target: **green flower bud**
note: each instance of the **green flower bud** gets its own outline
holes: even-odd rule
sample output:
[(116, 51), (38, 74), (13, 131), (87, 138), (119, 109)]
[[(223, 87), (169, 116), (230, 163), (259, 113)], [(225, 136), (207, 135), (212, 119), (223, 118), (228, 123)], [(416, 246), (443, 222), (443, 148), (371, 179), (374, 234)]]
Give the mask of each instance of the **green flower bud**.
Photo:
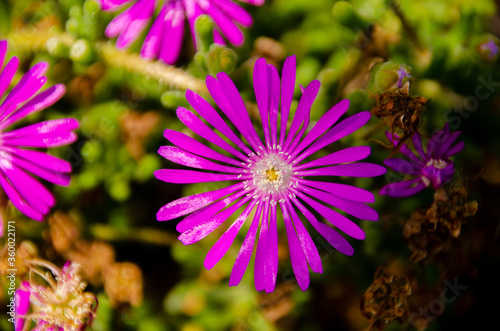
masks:
[(48, 52), (52, 57), (59, 58), (65, 58), (67, 57), (69, 53), (69, 49), (68, 48), (59, 38), (55, 37), (51, 37), (46, 43), (46, 47)]
[(91, 44), (88, 40), (84, 39), (79, 39), (71, 46), (70, 51), (70, 59), (75, 62), (80, 64), (87, 65), (95, 62), (96, 58), (96, 53)]
[(93, 41), (99, 38), (101, 29), (99, 25), (100, 21), (100, 7), (97, 1), (93, 0), (86, 0), (83, 6), (82, 23), (79, 28), (79, 35)]
[(498, 58), (499, 54), (499, 47), (500, 43), (498, 39), (494, 36), (490, 34), (487, 34), (477, 38), (472, 42), (473, 48), (477, 55), (483, 62), (490, 63), (494, 62)]
[(209, 47), (213, 42), (213, 34), (214, 24), (211, 18), (207, 15), (200, 15), (196, 20), (194, 25), (195, 29), (195, 39), (197, 47), (200, 52), (205, 53), (209, 51)]
[(76, 37), (79, 37), (81, 23), (83, 17), (82, 8), (78, 6), (72, 6), (69, 12), (69, 18), (67, 22), (66, 23), (66, 30), (71, 34)]
[(236, 53), (232, 49), (216, 44), (211, 44), (209, 51), (205, 55), (205, 63), (208, 69), (209, 74), (214, 75), (220, 72), (230, 73), (235, 70), (236, 62)]
[(393, 89), (401, 89), (406, 83), (410, 84), (412, 80), (411, 69), (408, 65), (390, 61), (382, 64), (375, 72), (374, 76), (374, 80), (375, 88), (377, 92), (382, 92), (387, 91)]

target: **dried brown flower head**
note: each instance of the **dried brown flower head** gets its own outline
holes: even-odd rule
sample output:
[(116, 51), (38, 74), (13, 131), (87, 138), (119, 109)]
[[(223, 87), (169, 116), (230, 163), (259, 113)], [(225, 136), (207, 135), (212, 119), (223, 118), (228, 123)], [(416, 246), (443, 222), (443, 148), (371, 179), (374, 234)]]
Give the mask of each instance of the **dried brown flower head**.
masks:
[[(29, 268), (25, 262), (25, 261), (33, 259), (38, 256), (38, 250), (34, 243), (30, 241), (25, 240), (20, 243), (18, 247), (15, 248), (15, 261), (16, 277), (22, 277), (29, 272)], [(13, 269), (9, 262), (9, 257), (13, 257), (8, 253), (13, 251), (9, 249), (7, 243), (0, 252), (0, 275), (7, 275), (11, 272), (6, 271), (9, 269)]]
[(406, 223), (404, 229), (404, 236), (409, 243), (410, 249), (412, 252), (411, 261), (416, 262), (421, 261), (431, 254), (441, 251), (449, 241), (451, 237), (457, 238), (460, 235), (461, 227), (468, 217), (475, 215), (477, 211), (478, 205), (476, 201), (468, 201), (468, 193), (464, 187), (451, 188), (448, 192), (444, 189), (440, 189), (435, 192), (434, 198), (434, 202), (428, 210), (418, 210), (414, 212)]
[(424, 106), (428, 100), (420, 96), (414, 97), (409, 95), (409, 84), (405, 84), (402, 88), (395, 88), (388, 91), (377, 94), (376, 99), (376, 104), (371, 111), (372, 114), (382, 119), (390, 129), (391, 133), (396, 134), (400, 136), (399, 143), (396, 147), (396, 151), (407, 140), (417, 133), (420, 126), (420, 117)]
[(405, 322), (408, 317), (408, 303), (407, 298), (411, 293), (411, 289), (407, 277), (389, 274), (385, 268), (379, 267), (376, 271), (372, 285), (366, 290), (361, 299), (360, 306), (361, 312), (370, 322), (369, 330), (373, 328), (383, 329), (394, 320), (397, 320), (400, 324)]
[(143, 145), (148, 136), (152, 133), (160, 121), (160, 117), (159, 113), (151, 111), (141, 113), (131, 110), (124, 113), (120, 120), (120, 122), (122, 133), (122, 138), (128, 151), (135, 160), (139, 160), (145, 153)]
[(115, 263), (106, 269), (104, 275), (104, 288), (111, 302), (111, 304), (115, 306), (122, 303), (129, 303), (135, 306), (139, 306), (142, 301), (143, 293), (143, 279), (141, 269), (136, 264), (128, 262), (121, 263)]

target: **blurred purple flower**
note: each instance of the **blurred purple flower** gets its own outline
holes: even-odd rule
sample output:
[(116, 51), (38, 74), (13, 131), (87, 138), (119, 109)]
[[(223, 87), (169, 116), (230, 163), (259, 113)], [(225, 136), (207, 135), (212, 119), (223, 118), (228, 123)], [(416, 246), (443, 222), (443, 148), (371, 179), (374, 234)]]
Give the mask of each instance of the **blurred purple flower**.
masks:
[[(394, 171), (414, 176), (414, 178), (392, 183), (386, 185), (380, 190), (380, 194), (395, 197), (406, 197), (417, 193), (427, 187), (432, 186), (435, 190), (452, 179), (455, 171), (454, 164), (450, 157), (464, 149), (464, 141), (462, 141), (452, 146), (455, 141), (461, 132), (455, 132), (451, 133), (449, 129), (449, 123), (446, 123), (443, 130), (436, 132), (428, 142), (425, 153), (422, 144), (421, 136), (417, 134), (413, 136), (413, 143), (417, 153), (411, 151), (405, 143), (401, 147), (401, 151), (409, 160), (398, 158), (385, 159), (384, 164)], [(399, 136), (392, 137), (390, 133), (386, 132), (387, 136), (394, 146), (397, 146), (399, 142)]]
[(59, 84), (48, 88), (37, 94), (48, 79), (43, 76), (49, 65), (44, 62), (38, 63), (29, 70), (4, 98), (5, 93), (11, 83), (19, 65), (18, 57), (12, 57), (3, 68), (7, 47), (7, 42), (2, 40), (0, 44), (0, 101), (4, 99), (0, 104), (0, 184), (11, 201), (22, 213), (31, 218), (40, 221), (55, 203), (54, 195), (27, 173), (30, 173), (57, 185), (69, 185), (70, 177), (66, 173), (72, 172), (71, 165), (67, 162), (42, 152), (23, 148), (25, 147), (46, 148), (62, 146), (73, 142), (78, 138), (73, 131), (78, 127), (79, 123), (74, 119), (69, 118), (46, 121), (8, 131), (6, 129), (18, 121), (55, 103), (65, 92), (65, 85)]
[[(244, 27), (250, 27), (253, 22), (252, 17), (242, 8), (231, 0), (165, 0), (159, 14), (154, 18), (154, 22), (147, 35), (142, 47), (141, 56), (148, 59), (159, 58), (169, 64), (174, 64), (180, 53), (184, 32), (184, 24), (187, 17), (195, 47), (194, 26), (196, 18), (203, 14), (207, 14), (214, 20), (216, 27), (214, 31), (214, 42), (224, 44), (223, 35), (232, 44), (239, 46), (243, 45), (244, 35), (236, 23)], [(110, 38), (118, 37), (116, 44), (117, 48), (126, 48), (137, 39), (153, 17), (159, 2), (154, 0), (100, 0), (104, 11), (115, 11), (119, 9), (126, 3), (133, 2), (131, 6), (116, 17), (110, 22), (105, 31), (106, 35)], [(240, 0), (240, 1), (259, 6), (263, 4), (265, 0)]]
[[(256, 290), (272, 292), (275, 288), (278, 264), (278, 237), (277, 224), (279, 203), (288, 239), (292, 266), (300, 287), (304, 290), (309, 286), (308, 263), (314, 272), (322, 273), (322, 266), (318, 251), (312, 239), (298, 215), (296, 207), (317, 231), (335, 248), (343, 254), (353, 255), (353, 248), (335, 229), (319, 221), (310, 209), (315, 210), (337, 228), (357, 239), (365, 239), (365, 234), (361, 228), (342, 214), (326, 206), (331, 205), (357, 218), (374, 221), (378, 219), (377, 212), (363, 203), (375, 202), (374, 196), (371, 192), (352, 186), (330, 182), (309, 180), (304, 177), (350, 176), (355, 177), (371, 177), (383, 174), (387, 171), (381, 165), (359, 162), (371, 153), (368, 146), (349, 147), (312, 161), (301, 162), (314, 153), (361, 128), (371, 118), (368, 111), (355, 114), (334, 125), (348, 109), (349, 101), (343, 100), (329, 110), (308, 132), (310, 110), (321, 85), (318, 80), (313, 81), (304, 90), (292, 120), (290, 110), (295, 86), (296, 70), (296, 57), (288, 57), (284, 64), (281, 81), (277, 69), (262, 58), (256, 61), (253, 73), (254, 89), (262, 123), (264, 144), (255, 130), (239, 92), (227, 74), (219, 73), (216, 78), (208, 76), (206, 80), (208, 89), (215, 102), (249, 144), (245, 144), (210, 104), (194, 92), (187, 90), (186, 97), (190, 104), (211, 127), (189, 110), (179, 107), (177, 113), (180, 120), (194, 132), (233, 156), (229, 157), (213, 150), (187, 135), (167, 129), (163, 135), (175, 146), (161, 146), (158, 153), (167, 159), (184, 166), (217, 172), (170, 169), (162, 169), (155, 172), (156, 178), (171, 183), (196, 183), (222, 181), (237, 181), (237, 183), (224, 188), (178, 199), (162, 207), (157, 214), (157, 220), (164, 221), (190, 214), (176, 226), (183, 244), (192, 244), (207, 236), (242, 207), (242, 212), (207, 254), (204, 264), (209, 270), (224, 256), (248, 217), (253, 219), (235, 262), (229, 282), (230, 286), (239, 284), (250, 260), (259, 226), (260, 230), (254, 268)], [(292, 121), (287, 131), (289, 116)], [(215, 130), (227, 138), (223, 139)]]

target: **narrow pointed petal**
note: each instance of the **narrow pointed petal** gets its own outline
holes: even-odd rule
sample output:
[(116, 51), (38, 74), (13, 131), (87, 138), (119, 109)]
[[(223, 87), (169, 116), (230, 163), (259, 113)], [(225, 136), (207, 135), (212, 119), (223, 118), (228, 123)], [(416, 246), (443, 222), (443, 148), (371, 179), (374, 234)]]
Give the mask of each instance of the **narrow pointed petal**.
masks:
[[(287, 150), (294, 139), (296, 134), (302, 124), (304, 129), (307, 128), (309, 121), (310, 110), (313, 103), (318, 93), (321, 84), (318, 80), (314, 80), (307, 86), (300, 100), (294, 117), (289, 131), (284, 144), (284, 149)], [(295, 138), (299, 140), (303, 137), (299, 136)]]
[(47, 89), (38, 94), (20, 108), (11, 114), (10, 116), (0, 123), (0, 130), (2, 130), (13, 124), (19, 120), (33, 113), (41, 110), (53, 105), (56, 101), (60, 99), (65, 92), (65, 88), (63, 84), (58, 84)]
[[(12, 80), (12, 79), (17, 71), (19, 65), (19, 61), (17, 57), (12, 57), (7, 64), (0, 72), (0, 98), (1, 98), (9, 86)], [(1, 62), (0, 64), (0, 69), (1, 69)]]
[(281, 84), (281, 109), (280, 134), (279, 145), (284, 147), (284, 143), (287, 129), (288, 117), (289, 114), (294, 92), (296, 75), (296, 59), (294, 55), (287, 58), (283, 66)]
[(369, 191), (353, 186), (343, 184), (335, 183), (313, 181), (302, 179), (301, 178), (300, 182), (305, 185), (310, 187), (319, 189), (330, 193), (339, 196), (341, 196), (347, 199), (360, 202), (369, 203), (375, 203), (375, 197), (373, 193)]
[(196, 242), (204, 238), (211, 233), (217, 228), (247, 202), (252, 198), (248, 197), (245, 197), (234, 204), (208, 220), (182, 233), (178, 238), (184, 245), (188, 245)]
[(242, 32), (234, 22), (222, 11), (214, 4), (209, 2), (200, 3), (202, 10), (206, 11), (218, 26), (222, 33), (227, 39), (230, 43), (238, 47), (243, 45), (244, 36)]
[(228, 0), (212, 0), (229, 18), (237, 22), (244, 27), (248, 27), (252, 26), (253, 22), (252, 16), (241, 7), (232, 1)]
[(303, 186), (303, 187), (298, 188), (303, 192), (319, 200), (337, 208), (351, 215), (364, 220), (374, 221), (378, 221), (378, 214), (375, 210), (364, 204), (359, 202), (348, 200), (332, 194), (321, 191), (308, 187)]
[(319, 253), (310, 235), (302, 223), (293, 206), (291, 202), (287, 198), (286, 205), (289, 212), (298, 237), (305, 256), (313, 272), (319, 273), (323, 273), (323, 270)]
[(314, 215), (302, 204), (295, 198), (291, 198), (292, 201), (306, 217), (311, 224), (328, 242), (331, 246), (343, 254), (350, 256), (355, 252), (353, 248), (346, 239), (331, 227), (318, 221)]
[(184, 232), (197, 226), (201, 224), (212, 217), (226, 207), (235, 201), (239, 199), (245, 195), (246, 191), (238, 191), (234, 194), (228, 196), (224, 198), (219, 201), (215, 202), (200, 209), (189, 215), (176, 225), (176, 230), (179, 232)]
[(10, 138), (3, 143), (8, 146), (38, 147), (40, 148), (57, 147), (66, 145), (72, 143), (77, 140), (77, 135), (73, 132), (58, 132), (54, 133), (47, 133), (28, 136), (24, 136), (20, 137)]
[(297, 157), (297, 162), (299, 162), (308, 156), (334, 142), (356, 131), (367, 123), (371, 116), (370, 112), (367, 111), (358, 113), (347, 118), (336, 125), (310, 146), (310, 147)]
[(164, 20), (166, 8), (172, 4), (170, 2), (169, 5), (163, 6), (160, 12), (156, 18), (146, 37), (141, 49), (141, 56), (146, 59), (156, 59), (159, 55), (162, 42)]
[(280, 81), (279, 74), (276, 68), (272, 65), (268, 63), (267, 69), (269, 84), (269, 110), (271, 134), (271, 144), (273, 147), (277, 145), (278, 123), (279, 110), (280, 96)]
[(20, 149), (13, 147), (8, 148), (4, 146), (4, 150), (11, 154), (21, 158), (29, 162), (35, 163), (39, 166), (55, 172), (68, 173), (72, 171), (72, 168), (70, 163), (66, 161), (45, 153), (37, 151), (32, 150)]
[(394, 171), (407, 174), (413, 175), (417, 175), (420, 173), (420, 169), (415, 166), (414, 164), (409, 162), (409, 161), (399, 158), (390, 158), (392, 159), (387, 159), (383, 161), (386, 166)]
[(199, 156), (192, 154), (181, 149), (177, 147), (171, 146), (161, 146), (158, 151), (158, 154), (171, 161), (185, 166), (199, 169), (230, 173), (243, 174), (243, 170), (244, 169), (221, 165), (207, 160)]
[(257, 201), (253, 198), (243, 212), (218, 240), (210, 250), (207, 254), (204, 263), (205, 268), (210, 269), (214, 267), (227, 252), (236, 237), (236, 236), (246, 220), (253, 209)]
[(342, 115), (346, 112), (349, 107), (349, 99), (344, 99), (331, 108), (330, 110), (321, 117), (302, 142), (297, 146), (292, 153), (293, 156), (295, 156), (301, 152), (305, 148), (326, 132), (331, 126), (335, 124)]
[(237, 257), (233, 266), (229, 282), (229, 286), (235, 286), (239, 284), (247, 268), (251, 258), (252, 253), (254, 248), (256, 235), (259, 225), (260, 218), (262, 213), (262, 200), (260, 200), (257, 206), (257, 209), (252, 222), (245, 238), (242, 244)]
[(260, 58), (256, 60), (253, 71), (253, 83), (256, 100), (260, 115), (266, 144), (268, 146), (271, 142), (270, 136), (269, 121), (269, 97), (268, 78), (267, 67), (265, 58)]
[(283, 214), (283, 218), (286, 230), (289, 245), (290, 257), (293, 270), (298, 283), (300, 288), (304, 291), (308, 288), (310, 281), (309, 275), (309, 271), (307, 261), (296, 234), (292, 223), (291, 222), (289, 213), (285, 203), (280, 204)]
[(170, 183), (175, 183), (184, 184), (193, 183), (212, 182), (234, 180), (243, 180), (248, 178), (243, 178), (238, 175), (230, 174), (219, 174), (188, 170), (178, 169), (161, 169), (154, 172), (155, 177), (160, 180)]
[(174, 219), (185, 215), (204, 207), (213, 202), (237, 191), (242, 190), (244, 186), (242, 182), (238, 184), (232, 185), (221, 189), (215, 190), (181, 198), (171, 202), (161, 207), (157, 213), (157, 221), (164, 221)]
[(277, 204), (271, 204), (270, 208), (271, 212), (270, 216), (268, 233), (267, 258), (264, 268), (265, 277), (264, 280), (266, 294), (274, 291), (276, 284), (278, 265), (278, 249), (277, 226)]
[(18, 129), (3, 133), (2, 135), (4, 139), (9, 138), (44, 134), (54, 134), (60, 132), (75, 130), (79, 127), (79, 123), (77, 120), (70, 118), (64, 118), (62, 119), (58, 119), (41, 122), (34, 124)]
[(5, 192), (7, 196), (14, 206), (18, 209), (25, 215), (30, 218), (39, 221), (43, 221), (44, 215), (30, 206), (30, 204), (25, 201), (8, 181), (2, 172), (0, 172), (0, 185)]
[(239, 167), (241, 162), (238, 161), (214, 151), (214, 150), (199, 142), (193, 138), (188, 136), (187, 135), (173, 130), (167, 129), (164, 133), (165, 138), (178, 147), (189, 152), (205, 157), (237, 166)]
[(295, 169), (298, 170), (306, 169), (316, 167), (333, 165), (338, 164), (351, 162), (355, 162), (363, 159), (370, 155), (371, 151), (370, 146), (357, 146), (355, 147), (350, 147), (343, 149), (310, 162), (298, 165)]
[(308, 197), (302, 193), (298, 192), (298, 196), (314, 209), (320, 213), (325, 219), (348, 235), (356, 239), (364, 240), (365, 234), (363, 230), (356, 224), (344, 216), (329, 208), (319, 203)]
[(177, 60), (181, 51), (181, 48), (184, 35), (184, 18), (185, 16), (184, 11), (180, 2), (175, 2), (175, 9), (166, 12), (162, 35), (163, 37), (162, 44), (160, 48), (159, 58), (168, 64), (173, 65)]
[(254, 269), (254, 277), (255, 287), (257, 291), (261, 291), (265, 289), (266, 270), (265, 265), (268, 252), (269, 240), (269, 203), (264, 202), (261, 225), (260, 230), (256, 252), (255, 262)]
[(334, 166), (317, 169), (299, 171), (297, 175), (300, 176), (338, 176), (361, 177), (373, 177), (378, 176), (383, 174), (387, 171), (386, 168), (376, 164), (361, 162), (356, 163), (336, 165)]
[(386, 185), (380, 190), (379, 194), (383, 195), (387, 195), (393, 197), (405, 197), (410, 196), (419, 192), (427, 187), (423, 182), (421, 177), (410, 180), (406, 180), (404, 181), (391, 183)]
[(237, 150), (224, 140), (204, 123), (194, 114), (188, 110), (180, 106), (177, 110), (177, 115), (180, 120), (188, 127), (194, 132), (203, 138), (211, 142), (237, 157), (244, 162), (249, 158)]
[(451, 148), (445, 153), (444, 152), (443, 158), (448, 158), (457, 153), (463, 150), (465, 146), (465, 142), (463, 141), (461, 141)]
[(190, 90), (186, 90), (186, 98), (193, 108), (210, 124), (217, 130), (220, 132), (243, 151), (247, 154), (251, 154), (251, 151), (235, 134), (229, 127), (222, 118), (212, 106), (205, 100), (201, 96)]

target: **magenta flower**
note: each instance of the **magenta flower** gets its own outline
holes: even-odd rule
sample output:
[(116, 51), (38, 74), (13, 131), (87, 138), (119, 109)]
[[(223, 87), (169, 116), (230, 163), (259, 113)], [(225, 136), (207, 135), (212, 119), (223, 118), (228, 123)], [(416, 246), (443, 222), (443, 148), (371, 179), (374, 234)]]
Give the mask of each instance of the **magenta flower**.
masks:
[[(165, 0), (162, 7), (146, 37), (141, 50), (141, 56), (148, 59), (159, 58), (169, 64), (174, 64), (179, 56), (184, 33), (185, 17), (188, 20), (193, 40), (196, 46), (194, 35), (194, 25), (196, 18), (203, 14), (209, 15), (214, 21), (216, 25), (214, 32), (214, 42), (224, 44), (223, 35), (232, 44), (239, 46), (243, 45), (244, 35), (238, 26), (249, 27), (254, 23), (252, 17), (242, 8), (231, 0)], [(118, 37), (116, 44), (117, 48), (125, 48), (138, 39), (139, 36), (150, 21), (161, 2), (153, 0), (101, 0), (103, 11), (117, 11), (124, 3), (134, 2), (131, 6), (116, 17), (110, 22), (105, 31), (106, 36), (110, 38)], [(239, 0), (258, 6), (263, 4), (265, 0)]]
[[(359, 226), (340, 213), (326, 206), (331, 205), (357, 218), (374, 221), (378, 220), (378, 213), (363, 203), (374, 202), (374, 196), (371, 192), (352, 186), (330, 182), (312, 180), (305, 177), (349, 176), (358, 177), (372, 177), (385, 173), (386, 169), (376, 164), (357, 162), (371, 154), (368, 146), (350, 147), (312, 161), (303, 161), (316, 152), (362, 127), (371, 118), (368, 111), (355, 114), (334, 125), (348, 109), (349, 101), (345, 99), (333, 107), (308, 131), (310, 109), (320, 87), (319, 81), (313, 81), (305, 88), (290, 126), (287, 130), (295, 84), (295, 57), (288, 57), (285, 62), (281, 79), (276, 68), (261, 59), (256, 61), (253, 73), (254, 89), (262, 123), (264, 142), (260, 138), (251, 121), (244, 103), (231, 79), (224, 73), (219, 73), (216, 78), (208, 76), (206, 80), (208, 89), (216, 103), (249, 145), (243, 142), (210, 104), (194, 92), (187, 90), (186, 98), (200, 116), (210, 124), (212, 128), (190, 111), (179, 106), (177, 113), (180, 120), (198, 135), (227, 152), (231, 157), (215, 151), (187, 135), (171, 130), (165, 130), (164, 136), (177, 147), (161, 146), (158, 153), (170, 161), (186, 166), (215, 172), (172, 169), (162, 169), (155, 172), (156, 178), (171, 183), (195, 183), (219, 181), (236, 181), (236, 183), (221, 189), (182, 198), (163, 206), (157, 213), (157, 220), (164, 221), (190, 214), (176, 225), (182, 243), (191, 244), (205, 237), (217, 228), (241, 207), (242, 212), (207, 254), (204, 264), (209, 270), (224, 256), (244, 223), (255, 209), (254, 216), (231, 273), (229, 285), (238, 285), (250, 260), (258, 230), (260, 225), (254, 270), (256, 290), (270, 292), (275, 288), (278, 265), (278, 238), (277, 225), (279, 205), (288, 237), (292, 266), (301, 289), (305, 290), (309, 284), (308, 263), (314, 272), (322, 273), (322, 264), (314, 242), (300, 219), (296, 209), (302, 213), (313, 227), (335, 248), (346, 255), (353, 255), (353, 248), (335, 229), (319, 221), (311, 210), (315, 210), (337, 228), (356, 239), (365, 239), (365, 234)], [(214, 129), (227, 138), (223, 139)]]
[[(414, 178), (392, 183), (386, 185), (380, 190), (380, 194), (395, 197), (406, 197), (417, 193), (427, 187), (432, 186), (435, 190), (452, 179), (455, 171), (454, 164), (450, 157), (464, 149), (464, 141), (462, 141), (452, 146), (455, 141), (461, 132), (455, 132), (451, 133), (449, 129), (449, 123), (446, 123), (443, 130), (436, 132), (429, 141), (424, 152), (420, 135), (413, 135), (413, 143), (417, 153), (410, 150), (407, 144), (403, 144), (400, 150), (409, 160), (398, 158), (385, 159), (384, 164), (392, 170), (409, 175), (414, 176)], [(394, 139), (388, 131), (387, 136), (394, 146), (397, 146), (399, 142), (399, 137), (395, 135)]]
[[(24, 148), (48, 148), (62, 146), (73, 142), (78, 138), (73, 131), (79, 126), (78, 120), (68, 118), (46, 121), (8, 131), (8, 127), (31, 114), (39, 111), (55, 103), (65, 92), (65, 85), (59, 84), (48, 88), (37, 94), (47, 80), (44, 75), (49, 65), (43, 62), (35, 65), (24, 75), (17, 85), (8, 92), (0, 106), (0, 185), (13, 204), (25, 215), (40, 222), (55, 203), (54, 195), (27, 173), (30, 173), (57, 185), (68, 185), (70, 180), (68, 173), (72, 170), (69, 163), (46, 153)], [(19, 65), (17, 57), (12, 57), (0, 72), (0, 101), (11, 83)], [(0, 69), (4, 62), (7, 46), (7, 41), (0, 41)]]

